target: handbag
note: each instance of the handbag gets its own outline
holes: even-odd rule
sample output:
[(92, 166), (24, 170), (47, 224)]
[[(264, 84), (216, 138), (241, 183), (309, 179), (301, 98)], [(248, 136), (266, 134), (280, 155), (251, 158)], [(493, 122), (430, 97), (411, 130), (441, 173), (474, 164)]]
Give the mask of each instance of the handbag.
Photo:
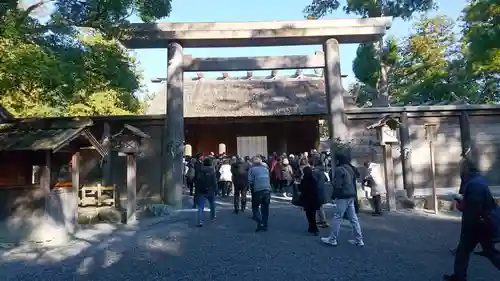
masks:
[(487, 217), (487, 221), (489, 225), (491, 233), (491, 235), (493, 243), (500, 243), (500, 208), (499, 206), (495, 206), (489, 213)]
[(303, 204), (303, 199), (297, 191), (296, 193), (294, 193), (291, 201), (292, 205), (300, 207), (303, 207), (304, 203)]

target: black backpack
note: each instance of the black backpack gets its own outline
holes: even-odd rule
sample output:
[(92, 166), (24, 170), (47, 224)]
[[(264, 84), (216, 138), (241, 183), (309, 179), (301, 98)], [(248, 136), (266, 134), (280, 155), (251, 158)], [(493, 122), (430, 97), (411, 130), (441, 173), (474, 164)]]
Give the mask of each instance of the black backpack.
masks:
[(204, 193), (208, 193), (210, 189), (210, 185), (212, 184), (213, 180), (214, 172), (210, 170), (206, 169), (204, 169), (200, 171), (196, 179), (195, 188), (196, 186), (197, 192)]

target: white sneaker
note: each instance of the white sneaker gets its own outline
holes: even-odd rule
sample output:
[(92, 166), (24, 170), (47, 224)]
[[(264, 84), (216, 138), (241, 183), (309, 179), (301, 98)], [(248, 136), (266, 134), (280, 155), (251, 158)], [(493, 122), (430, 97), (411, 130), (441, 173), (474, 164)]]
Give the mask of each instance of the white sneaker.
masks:
[(321, 237), (321, 241), (326, 244), (328, 244), (332, 246), (336, 246), (338, 245), (337, 240), (330, 237)]
[(361, 239), (361, 241), (353, 240), (348, 240), (349, 243), (356, 246), (361, 247), (365, 246), (364, 245), (364, 243)]

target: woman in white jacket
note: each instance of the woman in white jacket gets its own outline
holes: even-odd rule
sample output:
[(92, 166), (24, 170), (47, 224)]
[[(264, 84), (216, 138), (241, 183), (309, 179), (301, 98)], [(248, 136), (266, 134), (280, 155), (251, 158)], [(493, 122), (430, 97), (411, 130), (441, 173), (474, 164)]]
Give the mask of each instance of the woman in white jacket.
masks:
[(386, 195), (386, 190), (385, 183), (382, 172), (382, 168), (379, 164), (369, 161), (365, 161), (364, 165), (366, 169), (366, 175), (364, 179), (364, 183), (371, 189), (371, 194), (370, 194), (373, 199), (374, 210), (373, 215), (378, 216), (382, 215), (382, 197)]
[(229, 163), (228, 159), (224, 159), (222, 164), (219, 169), (220, 176), (219, 181), (221, 184), (222, 188), (221, 192), (222, 197), (226, 197), (230, 195), (232, 188), (232, 179), (231, 166)]

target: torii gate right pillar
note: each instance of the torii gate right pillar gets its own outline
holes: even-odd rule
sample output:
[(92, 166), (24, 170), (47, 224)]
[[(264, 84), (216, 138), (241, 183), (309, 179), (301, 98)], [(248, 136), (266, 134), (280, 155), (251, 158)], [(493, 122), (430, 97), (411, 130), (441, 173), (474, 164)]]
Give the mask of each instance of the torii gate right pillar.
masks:
[(330, 146), (331, 155), (332, 159), (332, 163), (336, 163), (335, 154), (335, 140), (339, 139), (343, 141), (347, 141), (348, 135), (343, 97), (344, 91), (342, 86), (340, 64), (339, 43), (336, 39), (332, 38), (324, 42), (323, 46), (325, 62), (324, 72), (325, 80), (325, 86), (327, 101), (327, 108), (328, 116), (327, 121), (329, 132), (329, 136), (331, 141)]

